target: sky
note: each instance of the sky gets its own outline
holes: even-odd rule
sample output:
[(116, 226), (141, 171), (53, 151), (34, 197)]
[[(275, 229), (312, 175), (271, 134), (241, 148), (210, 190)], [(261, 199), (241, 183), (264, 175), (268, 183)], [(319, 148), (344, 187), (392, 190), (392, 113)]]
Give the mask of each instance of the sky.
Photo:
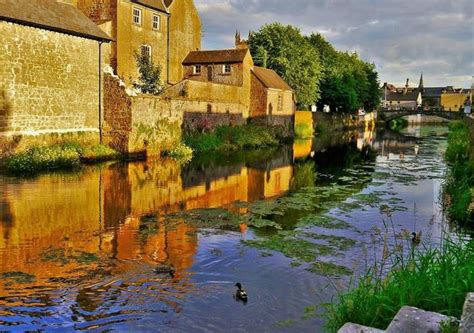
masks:
[(408, 77), (412, 86), (417, 86), (423, 71), (425, 86), (443, 86), (470, 87), (474, 73), (474, 0), (195, 0), (203, 25), (203, 49), (233, 48), (236, 29), (240, 30), (243, 37), (247, 35), (249, 30), (258, 30), (262, 24), (277, 22), (297, 26), (305, 34), (319, 32), (339, 50), (356, 51), (362, 59), (375, 64), (378, 70), (381, 82), (387, 82), (403, 86)]

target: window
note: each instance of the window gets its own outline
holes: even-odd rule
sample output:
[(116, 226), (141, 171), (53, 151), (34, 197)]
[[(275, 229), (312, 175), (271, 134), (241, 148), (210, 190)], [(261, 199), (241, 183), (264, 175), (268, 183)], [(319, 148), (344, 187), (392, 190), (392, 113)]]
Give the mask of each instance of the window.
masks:
[(153, 30), (160, 30), (161, 24), (161, 17), (159, 15), (155, 14), (153, 14), (153, 18), (152, 25)]
[(151, 46), (147, 45), (142, 45), (141, 48), (141, 55), (145, 57), (150, 61), (151, 61), (152, 57), (152, 51)]
[(227, 64), (223, 65), (223, 73), (226, 74), (230, 74), (231, 72), (231, 66), (230, 64)]
[(193, 67), (193, 74), (196, 75), (200, 75), (201, 73), (201, 69), (202, 71), (201, 65), (196, 65), (194, 66)]
[(142, 23), (142, 10), (137, 8), (133, 8), (133, 23), (137, 25), (141, 25)]
[(280, 93), (279, 92), (278, 99), (278, 111), (282, 111), (283, 109), (283, 95)]

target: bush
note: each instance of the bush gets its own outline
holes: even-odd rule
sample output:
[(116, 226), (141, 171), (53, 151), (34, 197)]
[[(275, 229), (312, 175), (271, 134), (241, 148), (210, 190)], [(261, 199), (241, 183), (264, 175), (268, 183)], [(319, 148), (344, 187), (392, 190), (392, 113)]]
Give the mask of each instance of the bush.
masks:
[(313, 137), (313, 129), (311, 125), (306, 123), (300, 123), (295, 126), (295, 137), (298, 139), (309, 139)]
[(460, 318), (464, 301), (466, 294), (474, 289), (474, 242), (457, 244), (447, 239), (441, 248), (430, 249), (425, 252), (415, 250), (412, 258), (403, 258), (399, 255), (391, 255), (388, 260), (394, 264), (387, 276), (383, 279), (381, 271), (384, 265), (370, 269), (360, 280), (358, 286), (338, 295), (339, 299), (337, 303), (326, 305), (327, 309), (326, 315), (328, 319), (327, 328), (330, 332), (335, 332), (347, 322), (351, 322), (376, 328), (385, 329), (389, 324), (401, 307), (408, 305), (429, 311), (437, 312), (450, 316)]
[(32, 174), (41, 171), (60, 169), (72, 169), (80, 166), (80, 156), (77, 150), (68, 146), (56, 145), (55, 146), (43, 147), (34, 147), (20, 153), (11, 156), (6, 159), (6, 167), (8, 172), (15, 174), (23, 173), (24, 174)]
[(182, 163), (186, 163), (190, 162), (193, 156), (193, 152), (192, 148), (189, 147), (182, 143), (179, 143), (179, 144), (168, 151), (164, 151), (162, 155), (170, 157)]
[(251, 149), (275, 146), (279, 144), (280, 140), (278, 138), (280, 132), (276, 129), (271, 129), (266, 127), (251, 125), (235, 126), (237, 127), (226, 126), (218, 127), (213, 133), (195, 133), (185, 136), (185, 143), (195, 151), (197, 152), (220, 151), (233, 151), (247, 149)]

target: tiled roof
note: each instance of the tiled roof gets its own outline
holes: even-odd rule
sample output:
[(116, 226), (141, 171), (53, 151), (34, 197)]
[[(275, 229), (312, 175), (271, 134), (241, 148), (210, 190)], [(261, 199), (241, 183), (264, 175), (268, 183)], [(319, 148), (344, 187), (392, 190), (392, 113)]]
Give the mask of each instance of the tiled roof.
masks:
[(163, 2), (163, 0), (132, 0), (133, 3), (136, 3), (149, 8), (152, 9), (166, 13), (168, 13), (167, 8)]
[(389, 92), (386, 97), (387, 101), (417, 101), (419, 93), (418, 91), (412, 91), (414, 92), (409, 92), (405, 94), (404, 93), (394, 92)]
[(422, 93), (423, 96), (426, 97), (440, 97), (444, 89), (445, 91), (446, 87), (425, 87)]
[(294, 90), (273, 70), (255, 66), (252, 69), (252, 71), (258, 79), (262, 82), (265, 87), (290, 91)]
[(111, 41), (110, 37), (73, 5), (60, 2), (53, 0), (0, 0), (0, 21), (7, 21), (15, 23), (53, 31), (101, 41)]
[(184, 60), (183, 63), (184, 65), (197, 64), (226, 63), (238, 63), (242, 62), (249, 51), (246, 49), (230, 49), (226, 50), (199, 51), (191, 51)]

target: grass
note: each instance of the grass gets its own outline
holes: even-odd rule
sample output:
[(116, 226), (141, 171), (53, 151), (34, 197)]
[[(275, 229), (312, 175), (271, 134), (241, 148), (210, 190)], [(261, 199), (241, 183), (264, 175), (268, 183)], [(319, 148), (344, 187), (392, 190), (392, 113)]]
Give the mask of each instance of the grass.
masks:
[(295, 126), (295, 138), (298, 139), (309, 139), (313, 137), (314, 133), (313, 129), (312, 124), (304, 123), (300, 123)]
[[(378, 328), (385, 329), (389, 324), (401, 307), (408, 305), (458, 318), (460, 318), (464, 301), (466, 294), (474, 289), (474, 242), (457, 243), (447, 239), (441, 247), (423, 250), (415, 249), (409, 258), (404, 258), (401, 254), (391, 253), (386, 258), (386, 262), (371, 268), (360, 280), (357, 286), (339, 294), (336, 302), (326, 305), (327, 330), (334, 333), (347, 322), (351, 322)], [(384, 268), (389, 262), (392, 266), (388, 274), (384, 276)]]
[(104, 145), (84, 145), (74, 141), (64, 141), (66, 142), (52, 144), (47, 146), (34, 146), (20, 152), (13, 154), (5, 159), (5, 164), (7, 172), (14, 174), (33, 174), (44, 171), (63, 170), (72, 170), (80, 167), (82, 163), (89, 163), (115, 159), (120, 158), (120, 154), (114, 150)]
[(446, 153), (446, 159), (450, 168), (444, 187), (445, 199), (448, 215), (452, 221), (465, 225), (469, 222), (474, 222), (471, 214), (468, 210), (472, 200), (472, 190), (474, 187), (474, 156), (470, 156), (470, 137), (468, 125), (462, 121), (457, 121), (450, 124), (449, 128), (448, 147)]
[(284, 139), (281, 131), (277, 128), (271, 128), (254, 125), (233, 126), (226, 126), (218, 127), (215, 131), (208, 133), (193, 132), (185, 136), (184, 141), (186, 145), (196, 152), (225, 151), (237, 151), (247, 149), (253, 149), (277, 146)]

